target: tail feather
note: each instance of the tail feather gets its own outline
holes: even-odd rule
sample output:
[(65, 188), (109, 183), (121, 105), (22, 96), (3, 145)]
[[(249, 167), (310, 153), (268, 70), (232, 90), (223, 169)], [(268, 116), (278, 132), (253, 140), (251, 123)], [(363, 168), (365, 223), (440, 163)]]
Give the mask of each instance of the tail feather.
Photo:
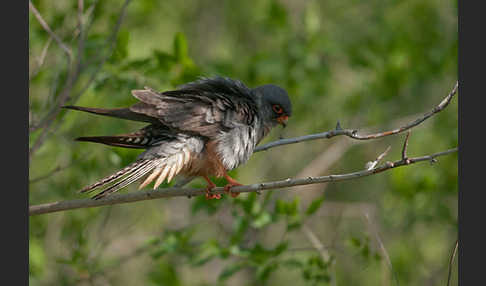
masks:
[(148, 162), (150, 160), (141, 160), (133, 163), (118, 171), (117, 172), (105, 177), (90, 185), (85, 187), (81, 190), (79, 191), (80, 193), (91, 192), (97, 189), (110, 184), (121, 178), (126, 175), (127, 175), (136, 170), (143, 164)]
[(130, 148), (145, 149), (152, 146), (156, 145), (163, 141), (168, 141), (172, 140), (177, 137), (172, 131), (165, 126), (158, 124), (159, 125), (151, 124), (135, 132), (127, 134), (123, 134), (111, 136), (96, 136), (82, 137), (76, 138), (77, 141), (81, 141), (90, 142), (100, 143), (112, 146)]
[(147, 148), (152, 145), (153, 141), (152, 138), (145, 137), (141, 136), (131, 135), (120, 135), (116, 136), (101, 136), (79, 137), (75, 139), (78, 141), (101, 143), (107, 145), (120, 147), (140, 149)]
[(105, 189), (93, 197), (93, 199), (100, 199), (125, 187), (139, 179), (145, 175), (149, 172), (155, 167), (156, 163), (153, 161), (149, 161), (144, 164), (138, 167), (137, 170), (132, 171), (132, 172), (128, 175), (109, 187)]
[[(140, 113), (134, 112), (129, 108), (104, 109), (102, 108), (81, 107), (79, 106), (63, 106), (63, 108), (81, 111), (95, 114), (100, 115), (113, 117), (130, 120), (146, 122), (155, 123), (159, 122), (158, 119)], [(135, 105), (146, 105), (143, 103), (138, 103)]]
[[(87, 187), (79, 192), (91, 192), (97, 189), (102, 188), (106, 188), (92, 198), (95, 199), (99, 199), (107, 195), (107, 194), (115, 192), (133, 182), (137, 179), (141, 177), (151, 170), (154, 166), (154, 162), (151, 160), (141, 160), (129, 165), (121, 170), (109, 176), (104, 178), (97, 182)], [(135, 178), (135, 180), (131, 180)]]
[(190, 166), (193, 157), (192, 153), (196, 150), (191, 150), (187, 145), (171, 153), (153, 157), (154, 153), (150, 153), (150, 149), (142, 154), (141, 158), (121, 170), (98, 181), (82, 189), (80, 192), (91, 192), (100, 189), (102, 190), (92, 198), (94, 199), (100, 199), (125, 187), (152, 172), (141, 184), (139, 188), (140, 189), (155, 181), (153, 189), (156, 189), (164, 180), (168, 183), (185, 168)]

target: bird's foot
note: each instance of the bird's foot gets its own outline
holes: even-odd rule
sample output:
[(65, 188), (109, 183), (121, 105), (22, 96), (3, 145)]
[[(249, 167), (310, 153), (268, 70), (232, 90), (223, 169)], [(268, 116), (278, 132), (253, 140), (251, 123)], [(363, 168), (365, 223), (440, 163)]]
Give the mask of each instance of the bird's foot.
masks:
[(234, 198), (238, 197), (240, 193), (236, 192), (232, 192), (231, 189), (234, 186), (242, 186), (242, 184), (236, 183), (228, 183), (228, 184), (224, 186), (224, 190), (227, 194), (228, 193)]
[(212, 193), (212, 189), (216, 187), (216, 186), (209, 178), (205, 177), (205, 178), (208, 183), (207, 187), (206, 188), (206, 192), (205, 196), (207, 200), (212, 199), (221, 199), (221, 194), (214, 194)]
[(240, 193), (230, 191), (233, 186), (242, 186), (242, 184), (241, 184), (226, 174), (225, 173), (225, 177), (228, 182), (228, 184), (224, 186), (224, 190), (225, 192), (230, 194), (233, 198), (236, 198)]
[(206, 190), (206, 194), (205, 195), (207, 200), (214, 199), (221, 199), (221, 194), (215, 194), (211, 193), (211, 191), (210, 190)]

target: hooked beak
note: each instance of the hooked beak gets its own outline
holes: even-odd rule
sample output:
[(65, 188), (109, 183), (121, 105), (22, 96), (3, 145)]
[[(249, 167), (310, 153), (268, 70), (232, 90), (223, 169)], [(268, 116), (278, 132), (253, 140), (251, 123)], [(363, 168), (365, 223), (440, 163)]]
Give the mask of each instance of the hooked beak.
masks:
[(287, 115), (283, 115), (277, 118), (278, 123), (282, 125), (285, 128), (287, 124), (288, 118), (288, 116)]

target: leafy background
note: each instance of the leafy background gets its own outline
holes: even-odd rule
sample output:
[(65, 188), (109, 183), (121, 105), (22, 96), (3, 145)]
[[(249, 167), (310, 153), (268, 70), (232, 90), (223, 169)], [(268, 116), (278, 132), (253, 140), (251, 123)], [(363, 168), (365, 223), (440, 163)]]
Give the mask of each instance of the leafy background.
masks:
[[(457, 154), (441, 157), (435, 165), (423, 163), (352, 181), (294, 188), (207, 201), (203, 198), (173, 198), (33, 216), (29, 218), (29, 276), (31, 285), (289, 285), (446, 285), (450, 255), (457, 237)], [(339, 122), (342, 126), (371, 132), (400, 126), (431, 109), (451, 90), (457, 78), (457, 1), (421, 0), (320, 1), (272, 0), (251, 1), (137, 0), (129, 3), (112, 53), (107, 43), (122, 9), (122, 0), (88, 0), (83, 2), (87, 27), (83, 60), (85, 66), (72, 90), (72, 95), (81, 94), (76, 105), (99, 107), (123, 107), (135, 102), (129, 90), (147, 86), (164, 91), (201, 76), (223, 75), (241, 80), (251, 87), (266, 83), (278, 84), (289, 91), (295, 110), (287, 128), (274, 130), (264, 142), (330, 130)], [(123, 133), (140, 128), (142, 124), (62, 110), (56, 118), (44, 143), (31, 157), (29, 169), (29, 204), (83, 198), (76, 190), (130, 163), (140, 151), (72, 141), (75, 137)], [(242, 183), (251, 183), (285, 178), (345, 173), (362, 169), (366, 163), (391, 146), (387, 160), (398, 160), (404, 138), (403, 134), (372, 141), (358, 142), (343, 137), (285, 146), (254, 154), (249, 162), (231, 173)], [(55, 104), (67, 75), (65, 54), (53, 40), (49, 45), (44, 63), (34, 75), (40, 56), (50, 37), (29, 12), (30, 125), (38, 123)], [(408, 149), (411, 157), (447, 150), (458, 145), (457, 102), (455, 98), (447, 109), (413, 130)], [(77, 1), (54, 1), (32, 1), (52, 29), (77, 55)], [(29, 133), (31, 147), (40, 136), (42, 128)], [(319, 251), (310, 241), (313, 234), (324, 247)], [(197, 179), (190, 184), (194, 187), (204, 187), (204, 180)], [(457, 285), (457, 266), (453, 266), (452, 283)], [(98, 71), (100, 55), (109, 55)], [(136, 186), (131, 186), (122, 192), (136, 191)]]

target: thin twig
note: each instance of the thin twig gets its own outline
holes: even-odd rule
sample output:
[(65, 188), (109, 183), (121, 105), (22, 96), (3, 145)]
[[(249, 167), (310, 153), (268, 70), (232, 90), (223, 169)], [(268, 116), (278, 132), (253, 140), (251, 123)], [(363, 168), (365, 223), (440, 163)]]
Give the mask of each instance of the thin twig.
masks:
[(72, 52), (62, 41), (58, 36), (58, 35), (53, 32), (49, 26), (45, 21), (31, 1), (29, 1), (29, 9), (33, 14), (36, 18), (45, 31), (49, 33), (49, 34), (57, 43), (66, 54), (68, 57), (68, 61), (71, 62), (72, 58)]
[(82, 0), (78, 0), (78, 25), (79, 35), (78, 44), (77, 61), (76, 65), (81, 68), (83, 59), (84, 49), (84, 43), (85, 37), (84, 24), (83, 15), (84, 5), (84, 1)]
[(368, 170), (370, 170), (376, 167), (376, 166), (387, 154), (391, 148), (391, 146), (388, 146), (386, 150), (377, 157), (374, 161), (370, 161), (366, 164), (365, 168)]
[(325, 250), (325, 248), (317, 236), (306, 224), (302, 224), (302, 231), (306, 237), (311, 243), (313, 246), (319, 253), (324, 262), (328, 262), (330, 258), (330, 257), (329, 253)]
[(454, 260), (455, 257), (458, 249), (458, 240), (456, 240), (455, 246), (449, 262), (449, 268), (448, 273), (447, 286), (451, 285), (450, 284), (452, 273), (452, 267)]
[(29, 8), (41, 25), (58, 44), (61, 48), (67, 55), (67, 67), (68, 73), (66, 81), (63, 89), (59, 98), (58, 102), (37, 125), (29, 128), (31, 132), (41, 128), (45, 128), (42, 133), (31, 148), (29, 150), (29, 161), (33, 155), (40, 147), (44, 142), (47, 136), (49, 126), (56, 117), (60, 110), (60, 106), (64, 105), (68, 98), (70, 92), (76, 79), (79, 72), (79, 67), (72, 67), (73, 57), (71, 49), (66, 46), (57, 35), (53, 32), (49, 26), (42, 17), (30, 0), (29, 3)]
[(402, 160), (407, 160), (407, 150), (409, 139), (409, 137), (411, 133), (410, 129), (407, 133), (402, 150)]
[[(109, 46), (108, 52), (100, 59), (97, 66), (91, 75), (87, 82), (75, 96), (73, 96), (72, 103), (76, 102), (86, 91), (91, 85), (96, 78), (97, 74), (100, 72), (102, 67), (109, 58), (114, 50), (118, 33), (121, 27), (121, 25), (125, 16), (127, 7), (131, 0), (126, 0), (123, 5), (121, 9), (120, 14), (115, 25), (113, 30), (111, 34), (108, 38), (106, 42), (105, 46)], [(89, 61), (84, 65), (89, 65), (92, 63)]]
[(370, 229), (373, 233), (382, 253), (385, 258), (388, 265), (397, 285), (398, 286), (399, 286), (399, 281), (396, 273), (394, 270), (391, 260), (387, 251), (379, 235), (378, 231), (374, 225), (369, 217), (369, 216), (368, 212), (364, 212), (364, 216)]
[(62, 166), (57, 166), (56, 168), (46, 174), (33, 179), (29, 180), (29, 184), (32, 184), (45, 179), (48, 178), (54, 174), (65, 168), (60, 167)]
[[(48, 213), (74, 209), (126, 203), (161, 198), (186, 196), (196, 196), (205, 194), (206, 188), (193, 189), (185, 188), (168, 188), (160, 190), (134, 192), (125, 194), (114, 194), (102, 199), (97, 200), (89, 199), (83, 199), (55, 202), (31, 206), (29, 208), (29, 215)], [(242, 186), (237, 186), (232, 188), (232, 192), (239, 193), (245, 193), (265, 190), (285, 188), (304, 185), (351, 180), (372, 175), (395, 168), (420, 162), (426, 161), (430, 161), (438, 157), (457, 152), (458, 147), (449, 150), (425, 156), (410, 158), (408, 164), (402, 160), (394, 162), (390, 162), (370, 170), (363, 170), (352, 173), (295, 179), (287, 179), (279, 181), (260, 183)], [(224, 194), (224, 187), (216, 187), (211, 192), (215, 194)]]
[(262, 145), (256, 148), (254, 152), (264, 151), (274, 147), (302, 142), (306, 141), (326, 138), (327, 139), (337, 136), (343, 135), (356, 140), (366, 140), (375, 139), (400, 133), (410, 129), (420, 124), (435, 114), (441, 111), (449, 104), (453, 97), (457, 93), (458, 87), (458, 82), (456, 82), (455, 86), (449, 94), (434, 108), (419, 118), (401, 127), (388, 131), (364, 135), (359, 135), (357, 130), (347, 129), (342, 129), (338, 123), (335, 129), (325, 132), (292, 138), (279, 140)]
[(32, 78), (36, 76), (40, 70), (45, 60), (49, 46), (52, 41), (53, 37), (50, 36), (47, 41), (42, 50), (41, 53), (40, 57), (37, 60), (37, 65), (30, 75), (29, 76), (29, 82), (30, 82)]

